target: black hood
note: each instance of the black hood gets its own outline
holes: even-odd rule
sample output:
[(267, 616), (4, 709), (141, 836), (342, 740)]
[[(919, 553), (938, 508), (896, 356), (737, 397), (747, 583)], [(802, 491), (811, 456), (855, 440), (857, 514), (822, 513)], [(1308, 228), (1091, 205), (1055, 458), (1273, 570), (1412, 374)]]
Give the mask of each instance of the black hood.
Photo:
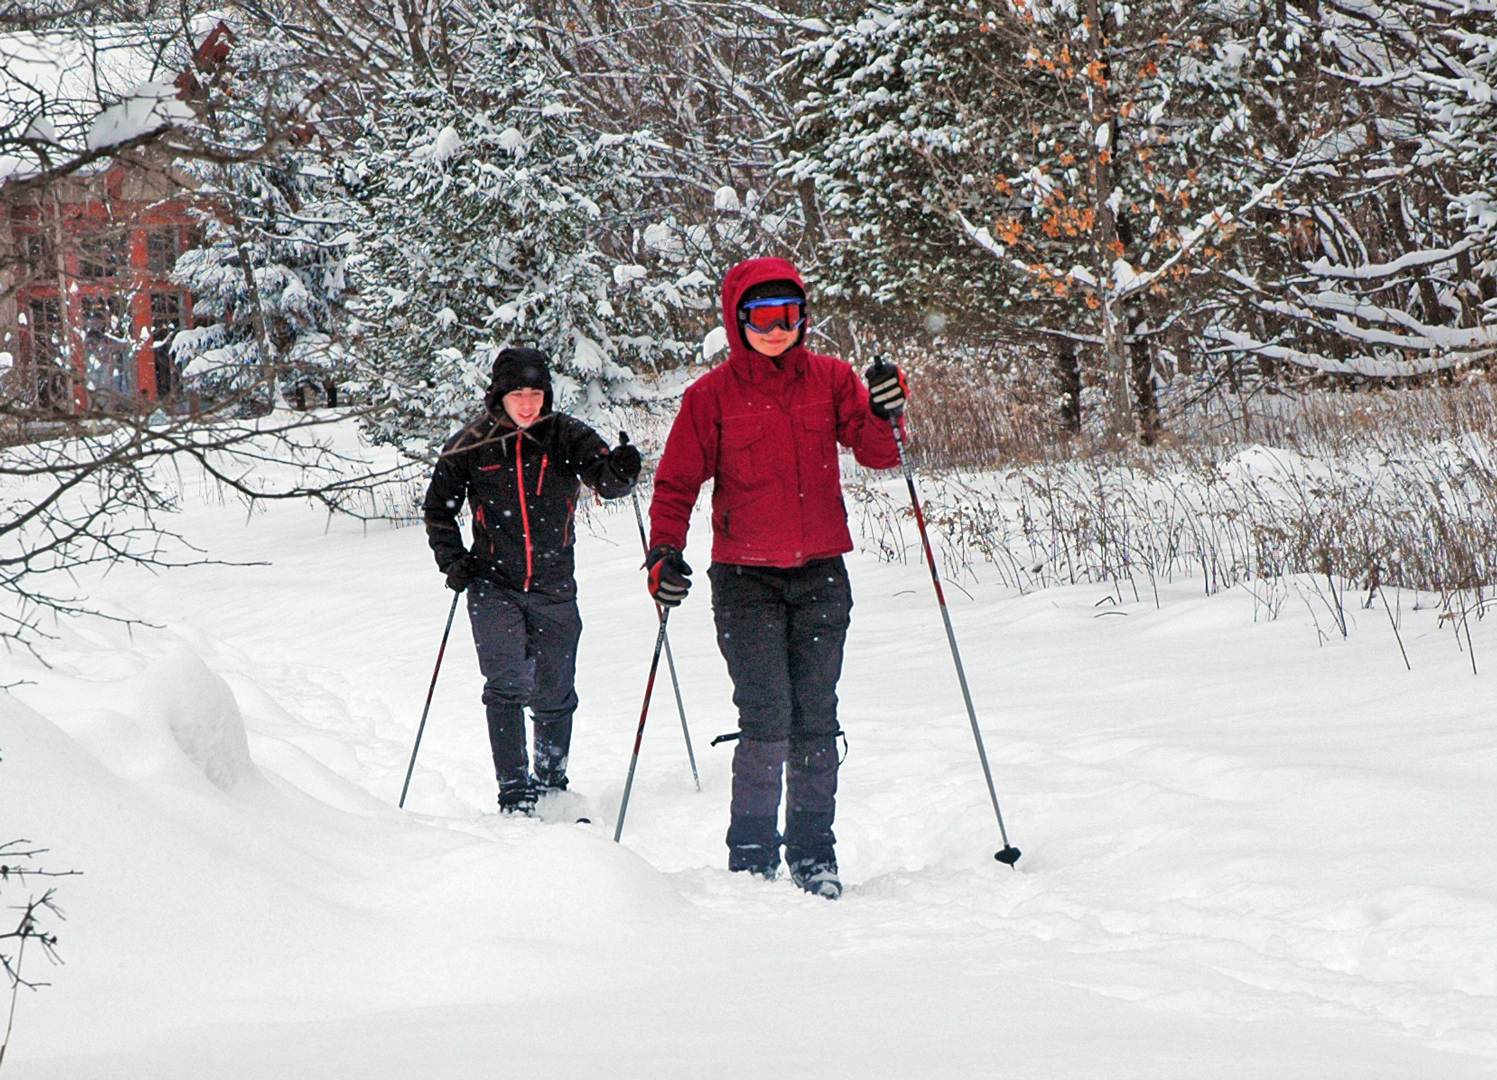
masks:
[(538, 389), (545, 392), (541, 416), (552, 412), (552, 387), (549, 369), (549, 359), (541, 350), (525, 347), (512, 347), (501, 350), (494, 362), (490, 386), (485, 396), (485, 406), (492, 415), (501, 418), (504, 414), (502, 399), (506, 394), (519, 389)]

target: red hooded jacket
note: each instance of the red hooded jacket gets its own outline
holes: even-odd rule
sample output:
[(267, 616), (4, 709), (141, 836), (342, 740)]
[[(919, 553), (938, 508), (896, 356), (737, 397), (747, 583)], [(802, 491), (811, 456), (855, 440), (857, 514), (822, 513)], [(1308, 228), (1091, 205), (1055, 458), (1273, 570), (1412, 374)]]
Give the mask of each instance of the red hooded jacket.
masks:
[(853, 549), (840, 482), (837, 444), (851, 448), (858, 463), (875, 469), (898, 466), (898, 453), (889, 423), (870, 414), (868, 392), (847, 362), (808, 351), (801, 342), (774, 360), (750, 349), (739, 333), (736, 311), (740, 297), (755, 284), (782, 279), (803, 283), (796, 268), (784, 259), (762, 258), (738, 264), (725, 275), (721, 309), (730, 344), (730, 358), (694, 382), (686, 391), (657, 470), (651, 508), (651, 545), (668, 544), (684, 550), (691, 512), (702, 484), (712, 478), (713, 562), (795, 568), (811, 560), (841, 555)]

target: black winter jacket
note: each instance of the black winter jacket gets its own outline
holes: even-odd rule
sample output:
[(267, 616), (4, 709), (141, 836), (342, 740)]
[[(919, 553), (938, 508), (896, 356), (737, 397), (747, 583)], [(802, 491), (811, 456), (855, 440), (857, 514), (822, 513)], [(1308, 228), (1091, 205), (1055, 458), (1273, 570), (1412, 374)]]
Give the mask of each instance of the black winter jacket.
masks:
[(522, 432), (507, 420), (486, 416), (468, 425), (445, 445), (422, 504), (428, 540), (443, 573), (468, 552), (456, 519), (465, 498), (472, 517), (471, 571), (477, 576), (515, 590), (574, 596), (574, 513), (581, 480), (607, 499), (629, 494), (634, 482), (620, 478), (611, 467), (609, 445), (587, 425), (565, 414), (547, 413)]

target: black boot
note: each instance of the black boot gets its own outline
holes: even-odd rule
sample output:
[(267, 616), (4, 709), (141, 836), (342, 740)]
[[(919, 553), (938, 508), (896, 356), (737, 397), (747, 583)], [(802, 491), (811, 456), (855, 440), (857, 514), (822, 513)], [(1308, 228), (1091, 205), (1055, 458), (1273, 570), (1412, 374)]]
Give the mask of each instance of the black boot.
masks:
[(572, 724), (571, 718), (562, 721), (534, 722), (534, 776), (542, 794), (565, 791), (569, 785), (566, 773)]
[(796, 740), (789, 753), (786, 767), (787, 805), (785, 839), (785, 858), (795, 883), (809, 893), (831, 899), (839, 898), (841, 890), (835, 853), (835, 837), (832, 829), (839, 762), (836, 751), (835, 736), (816, 736)]
[(528, 775), (525, 779), (501, 782), (498, 798), (499, 812), (506, 814), (517, 814), (523, 816), (533, 816), (538, 796), (536, 786)]
[(536, 802), (535, 786), (529, 772), (525, 743), (523, 706), (505, 703), (493, 703), (486, 706), (489, 737), (499, 791), (499, 812), (531, 815)]
[(794, 883), (808, 893), (828, 899), (836, 899), (840, 897), (842, 890), (835, 857), (827, 859), (807, 858), (789, 861), (790, 873)]
[(730, 826), (726, 839), (730, 851), (729, 868), (734, 871), (749, 871), (772, 881), (780, 862), (780, 838), (777, 829), (782, 773), (788, 745), (786, 740), (765, 741), (742, 738), (734, 751)]
[(834, 900), (841, 895), (841, 887), (835, 855), (835, 837), (831, 828), (832, 815), (828, 812), (796, 811), (787, 812), (785, 836), (785, 859), (795, 884), (811, 894)]
[(776, 829), (777, 821), (775, 817), (751, 817), (734, 814), (727, 835), (729, 851), (729, 870), (735, 872), (749, 872), (768, 880), (775, 880), (780, 862), (780, 837)]

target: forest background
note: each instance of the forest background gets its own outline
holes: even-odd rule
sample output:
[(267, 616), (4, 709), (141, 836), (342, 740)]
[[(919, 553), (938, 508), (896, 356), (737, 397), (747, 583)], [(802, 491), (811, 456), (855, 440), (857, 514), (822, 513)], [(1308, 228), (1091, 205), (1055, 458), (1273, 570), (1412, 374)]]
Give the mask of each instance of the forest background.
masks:
[[(151, 164), (201, 201), (206, 243), (179, 259), (175, 278), (193, 290), (204, 325), (173, 343), (190, 388), (271, 398), (312, 375), (368, 409), (374, 435), (428, 453), (480, 394), (492, 354), (511, 342), (537, 344), (558, 359), (563, 406), (587, 409), (671, 399), (657, 377), (711, 357), (720, 275), (741, 257), (776, 253), (797, 262), (813, 286), (812, 343), (862, 364), (886, 350), (914, 371), (928, 439), (990, 464), (1085, 435), (1087, 447), (1177, 436), (1192, 410), (1234, 410), (1251, 436), (1250, 401), (1286, 390), (1452, 384), (1486, 372), (1497, 301), (1493, 4), (1472, 0), (1177, 2), (929, 2), (863, 5), (660, 2), (295, 2), (233, 5), (211, 13), (148, 1), (12, 9), (12, 37), (71, 38), (102, 67), (120, 47), (148, 50), (166, 76), (196, 67), (189, 107), (157, 123), (99, 134), (96, 115), (120, 97), (73, 103), (72, 124), (16, 70), (2, 154), (12, 190), (40, 189), (124, 153)], [(228, 59), (193, 58), (206, 27), (221, 19), (233, 34)], [(6, 271), (8, 290), (51, 265), (18, 253)]]

